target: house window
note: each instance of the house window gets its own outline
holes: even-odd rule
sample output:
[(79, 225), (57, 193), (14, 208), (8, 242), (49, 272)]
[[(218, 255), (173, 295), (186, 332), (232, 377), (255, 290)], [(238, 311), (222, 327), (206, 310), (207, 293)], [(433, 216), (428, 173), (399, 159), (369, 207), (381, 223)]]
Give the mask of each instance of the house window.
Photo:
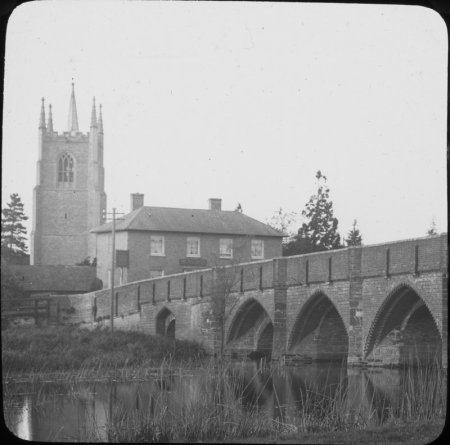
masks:
[(153, 256), (164, 256), (164, 236), (151, 236), (150, 245), (150, 255)]
[(264, 244), (263, 240), (252, 240), (251, 243), (251, 258), (254, 259), (263, 259), (264, 257)]
[(187, 256), (190, 257), (199, 257), (200, 255), (200, 238), (188, 237), (187, 240)]
[(231, 239), (220, 239), (220, 257), (223, 258), (232, 258), (233, 256), (233, 240)]
[(155, 278), (159, 277), (164, 276), (164, 270), (150, 270), (150, 278)]
[(121, 285), (125, 284), (124, 273), (124, 269), (125, 268), (121, 267), (119, 269), (119, 285)]
[(64, 153), (60, 158), (58, 162), (58, 182), (63, 183), (72, 183), (74, 180), (74, 161), (72, 157), (68, 153)]

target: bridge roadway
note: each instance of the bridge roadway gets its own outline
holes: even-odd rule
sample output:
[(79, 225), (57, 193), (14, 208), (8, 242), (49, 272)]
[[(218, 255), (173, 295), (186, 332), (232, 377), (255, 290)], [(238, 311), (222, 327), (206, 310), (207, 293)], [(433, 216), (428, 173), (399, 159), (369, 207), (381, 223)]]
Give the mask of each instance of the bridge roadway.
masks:
[[(224, 269), (207, 269), (130, 283), (115, 288), (115, 328), (130, 329), (200, 342), (211, 353), (220, 353), (222, 332), (224, 353), (236, 357), (270, 355), (274, 360), (307, 361), (345, 360), (350, 365), (396, 365), (413, 360), (437, 360), (447, 367), (447, 315), (448, 239), (445, 233), (437, 236), (302, 255), (233, 265)], [(110, 290), (105, 289), (88, 294), (57, 297), (62, 322), (91, 327), (109, 324), (110, 304)], [(223, 325), (217, 322), (217, 302), (226, 299)]]

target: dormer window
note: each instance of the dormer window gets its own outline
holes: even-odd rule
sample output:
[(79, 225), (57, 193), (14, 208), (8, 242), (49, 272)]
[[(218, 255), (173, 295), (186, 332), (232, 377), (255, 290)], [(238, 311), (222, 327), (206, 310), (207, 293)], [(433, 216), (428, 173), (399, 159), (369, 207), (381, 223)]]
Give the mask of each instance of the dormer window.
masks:
[(58, 164), (58, 183), (74, 183), (74, 162), (73, 157), (66, 153), (60, 157)]

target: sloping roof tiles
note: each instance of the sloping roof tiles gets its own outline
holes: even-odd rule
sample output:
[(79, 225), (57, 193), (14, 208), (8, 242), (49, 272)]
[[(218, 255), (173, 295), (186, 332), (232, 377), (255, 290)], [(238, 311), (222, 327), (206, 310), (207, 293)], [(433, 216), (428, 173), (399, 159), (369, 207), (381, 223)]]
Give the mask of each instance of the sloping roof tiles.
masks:
[[(237, 211), (230, 211), (199, 209), (188, 209), (144, 206), (126, 215), (120, 220), (116, 221), (116, 231), (151, 231), (219, 234), (282, 237), (287, 235), (269, 226), (243, 214)], [(98, 233), (111, 232), (112, 228), (112, 221), (92, 230), (92, 232)]]

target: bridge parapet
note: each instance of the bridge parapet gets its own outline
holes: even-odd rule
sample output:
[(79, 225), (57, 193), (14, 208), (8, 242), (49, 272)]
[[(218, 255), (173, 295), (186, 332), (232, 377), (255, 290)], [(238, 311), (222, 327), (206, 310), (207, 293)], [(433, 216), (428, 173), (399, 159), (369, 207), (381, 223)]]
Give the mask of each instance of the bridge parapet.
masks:
[(402, 274), (409, 273), (416, 274), (422, 272), (427, 272), (443, 270), (447, 270), (447, 234), (444, 234), (436, 236), (400, 241), (362, 247), (361, 272), (362, 276), (367, 277)]

